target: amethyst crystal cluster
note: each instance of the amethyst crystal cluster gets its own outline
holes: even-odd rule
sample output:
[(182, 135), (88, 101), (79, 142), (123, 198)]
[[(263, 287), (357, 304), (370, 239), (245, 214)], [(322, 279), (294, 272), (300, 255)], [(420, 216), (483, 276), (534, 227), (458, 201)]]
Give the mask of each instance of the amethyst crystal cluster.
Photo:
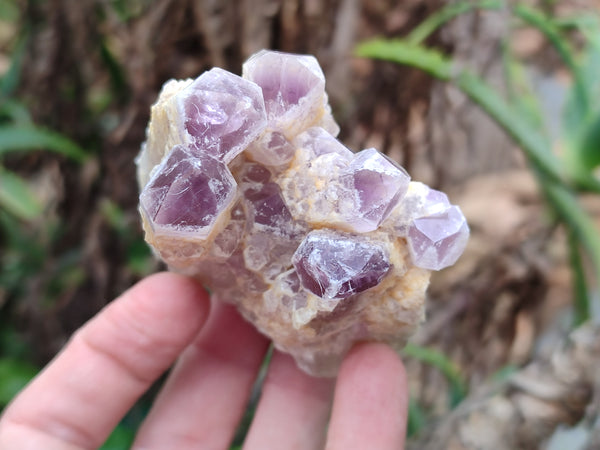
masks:
[(200, 279), (219, 299), (236, 304), (242, 314), (273, 340), (276, 347), (291, 354), (303, 370), (316, 375), (334, 375), (346, 351), (358, 340), (382, 340), (400, 349), (424, 316), (424, 296), (431, 270), (438, 270), (453, 264), (464, 249), (470, 231), (459, 208), (450, 204), (446, 195), (411, 179), (404, 169), (373, 148), (354, 153), (335, 139), (339, 129), (332, 117), (325, 90), (325, 78), (315, 58), (261, 50), (244, 64), (242, 78), (216, 67), (195, 80), (167, 81), (152, 111), (147, 137), (138, 160), (138, 176), (141, 188), (140, 209), (147, 241), (171, 269)]

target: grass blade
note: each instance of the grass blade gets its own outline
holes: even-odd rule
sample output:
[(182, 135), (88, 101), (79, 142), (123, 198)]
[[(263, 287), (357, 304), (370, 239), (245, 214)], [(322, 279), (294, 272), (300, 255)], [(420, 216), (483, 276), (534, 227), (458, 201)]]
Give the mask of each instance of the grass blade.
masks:
[(584, 134), (581, 145), (581, 156), (582, 162), (588, 169), (592, 169), (600, 165), (600, 111), (584, 132)]
[(421, 406), (412, 398), (409, 399), (408, 412), (407, 435), (408, 439), (409, 438), (417, 436), (425, 427), (427, 424), (427, 415)]
[(8, 152), (17, 151), (28, 151), (40, 149), (52, 151), (70, 158), (76, 161), (81, 162), (86, 159), (86, 154), (84, 150), (72, 141), (61, 134), (38, 127), (30, 126), (14, 126), (6, 125), (0, 127), (0, 157)]
[(562, 185), (550, 182), (540, 182), (542, 189), (555, 211), (559, 216), (562, 222), (566, 224), (579, 241), (582, 247), (589, 256), (594, 267), (596, 280), (600, 284), (600, 232), (594, 222), (581, 206), (576, 197), (569, 189)]
[(500, 0), (484, 0), (479, 2), (465, 1), (447, 5), (431, 15), (412, 30), (405, 40), (410, 43), (416, 45), (422, 43), (440, 27), (454, 18), (468, 12), (478, 9), (501, 9), (506, 3)]
[(561, 219), (577, 237), (590, 258), (594, 267), (596, 280), (600, 283), (600, 235), (593, 221), (579, 203), (576, 197), (562, 178), (563, 169), (557, 157), (553, 154), (546, 138), (538, 133), (518, 112), (504, 101), (486, 82), (476, 75), (466, 70), (456, 71), (451, 61), (436, 51), (399, 40), (383, 40), (379, 39), (360, 44), (356, 50), (358, 56), (380, 59), (419, 68), (443, 81), (450, 81), (479, 106), (516, 141), (531, 163), (540, 185), (547, 198), (549, 203)]
[(587, 286), (583, 263), (578, 241), (577, 236), (572, 230), (568, 230), (568, 239), (570, 262), (573, 275), (574, 315), (574, 326), (576, 327), (586, 322), (591, 316), (591, 309), (589, 293)]
[(532, 164), (552, 179), (560, 182), (562, 178), (562, 169), (557, 157), (553, 154), (547, 141), (538, 131), (529, 124), (530, 120), (523, 120), (522, 116), (505, 102), (494, 89), (478, 76), (466, 70), (457, 70), (450, 60), (439, 52), (401, 40), (388, 40), (376, 39), (359, 44), (356, 50), (358, 56), (385, 60), (418, 68), (443, 81), (451, 81), (465, 94), (489, 114), (516, 142), (522, 149)]
[(357, 56), (362, 57), (383, 60), (418, 68), (443, 81), (450, 81), (453, 75), (454, 69), (452, 63), (438, 51), (432, 50), (420, 45), (413, 44), (405, 40), (397, 39), (388, 40), (386, 39), (374, 39), (360, 43), (354, 51)]
[(523, 4), (517, 4), (514, 9), (514, 13), (524, 22), (540, 31), (553, 46), (565, 64), (569, 69), (573, 75), (574, 81), (574, 86), (578, 101), (584, 110), (588, 111), (590, 106), (588, 98), (588, 91), (579, 66), (574, 57), (576, 53), (568, 41), (562, 34), (560, 28), (556, 25), (552, 19), (541, 12)]
[(521, 117), (529, 119), (532, 126), (539, 132), (546, 132), (547, 126), (542, 108), (529, 79), (528, 74), (525, 68), (516, 58), (509, 42), (506, 38), (502, 43), (502, 63), (507, 92), (508, 101), (518, 110)]
[(20, 76), (22, 61), (24, 57), (27, 45), (27, 29), (25, 28), (22, 32), (21, 37), (17, 40), (16, 44), (11, 53), (11, 64), (9, 68), (0, 79), (0, 97), (8, 97), (16, 91), (20, 78)]
[(7, 120), (16, 125), (30, 125), (32, 121), (29, 112), (25, 106), (20, 102), (13, 99), (4, 99), (0, 104), (0, 123)]
[(443, 354), (437, 350), (408, 343), (402, 352), (405, 356), (414, 358), (424, 363), (431, 365), (441, 372), (445, 377), (450, 385), (451, 401), (451, 406), (454, 407), (466, 396), (467, 391), (466, 384), (461, 375), (458, 367), (449, 359)]
[(15, 174), (0, 167), (0, 207), (8, 211), (17, 217), (23, 220), (31, 220), (40, 216), (43, 212), (42, 207), (37, 198), (26, 182), (22, 178)]

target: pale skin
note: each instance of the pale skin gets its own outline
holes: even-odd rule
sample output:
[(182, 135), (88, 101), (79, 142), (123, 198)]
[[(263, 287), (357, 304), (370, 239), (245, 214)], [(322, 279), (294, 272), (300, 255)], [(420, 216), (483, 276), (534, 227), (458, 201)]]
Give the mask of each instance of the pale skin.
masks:
[[(136, 437), (133, 449), (227, 449), (245, 409), (254, 380), (268, 347), (268, 340), (242, 319), (232, 307), (221, 303), (212, 304), (206, 291), (195, 281), (172, 273), (161, 273), (147, 278), (131, 288), (76, 332), (68, 344), (29, 386), (25, 388), (5, 410), (0, 420), (0, 450), (74, 450), (99, 448), (134, 403), (160, 375), (173, 366), (166, 383)], [(299, 370), (288, 355), (274, 352), (254, 419), (244, 444), (244, 449), (403, 449), (407, 411), (406, 371), (396, 353), (383, 344), (365, 343), (354, 347), (343, 361), (337, 380), (310, 377)]]

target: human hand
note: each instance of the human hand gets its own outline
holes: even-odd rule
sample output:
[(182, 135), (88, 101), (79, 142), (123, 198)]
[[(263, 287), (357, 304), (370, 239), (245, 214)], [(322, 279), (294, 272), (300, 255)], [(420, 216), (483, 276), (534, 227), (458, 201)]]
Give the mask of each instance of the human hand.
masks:
[[(244, 412), (251, 388), (268, 346), (268, 340), (241, 318), (232, 306), (219, 303), (212, 305), (207, 293), (194, 280), (170, 273), (162, 273), (147, 278), (126, 292), (75, 333), (69, 343), (57, 356), (7, 408), (0, 420), (0, 450), (74, 450), (100, 447), (127, 411), (161, 374), (177, 361), (154, 405), (138, 433), (133, 449), (227, 449)], [(290, 356), (275, 351), (263, 386), (262, 395), (244, 445), (245, 449), (392, 449), (403, 448), (406, 423), (407, 392), (404, 368), (396, 354), (384, 344), (362, 344), (355, 347), (344, 360), (337, 381), (311, 377), (298, 370)]]

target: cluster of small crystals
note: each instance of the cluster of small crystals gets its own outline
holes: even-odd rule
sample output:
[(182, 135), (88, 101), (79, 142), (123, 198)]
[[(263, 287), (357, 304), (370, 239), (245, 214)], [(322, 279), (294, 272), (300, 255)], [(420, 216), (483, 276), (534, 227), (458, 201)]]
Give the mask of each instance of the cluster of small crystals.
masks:
[(276, 347), (291, 354), (301, 368), (314, 375), (334, 376), (346, 351), (358, 340), (381, 340), (400, 349), (423, 317), (424, 297), (431, 270), (438, 270), (455, 263), (466, 245), (469, 229), (459, 208), (450, 204), (446, 195), (411, 179), (404, 169), (373, 148), (353, 153), (335, 138), (339, 129), (332, 117), (325, 89), (325, 77), (314, 57), (261, 50), (244, 64), (242, 78), (216, 67), (193, 80), (167, 82), (152, 110), (147, 137), (137, 161), (140, 187), (140, 208), (147, 241), (172, 270), (193, 276), (204, 282), (219, 299), (236, 304), (241, 313), (274, 341)]

